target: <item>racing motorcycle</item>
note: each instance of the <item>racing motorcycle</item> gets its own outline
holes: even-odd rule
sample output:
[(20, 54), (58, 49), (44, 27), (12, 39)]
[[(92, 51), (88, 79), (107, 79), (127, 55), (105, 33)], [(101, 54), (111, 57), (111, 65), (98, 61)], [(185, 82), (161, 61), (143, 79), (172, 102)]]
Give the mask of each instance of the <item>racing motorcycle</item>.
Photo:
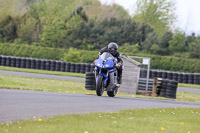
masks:
[(99, 56), (97, 60), (95, 60), (95, 70), (96, 88), (96, 93), (98, 96), (102, 96), (105, 90), (106, 92), (107, 90), (107, 95), (111, 97), (117, 96), (116, 95), (120, 86), (117, 79), (118, 77), (118, 72), (116, 67), (117, 61), (117, 59), (110, 54), (111, 53), (105, 52), (103, 54)]

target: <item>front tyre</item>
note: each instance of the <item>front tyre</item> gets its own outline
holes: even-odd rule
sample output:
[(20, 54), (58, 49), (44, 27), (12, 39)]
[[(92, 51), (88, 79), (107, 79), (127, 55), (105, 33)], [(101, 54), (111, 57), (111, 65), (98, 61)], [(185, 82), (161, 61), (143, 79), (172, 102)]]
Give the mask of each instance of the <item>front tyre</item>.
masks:
[(98, 96), (102, 96), (104, 91), (103, 84), (103, 76), (102, 75), (98, 75), (97, 78), (97, 79), (96, 83), (97, 81), (96, 86), (96, 93)]
[(117, 93), (118, 89), (118, 87), (117, 87), (112, 91), (107, 91), (107, 95), (110, 97), (115, 97)]

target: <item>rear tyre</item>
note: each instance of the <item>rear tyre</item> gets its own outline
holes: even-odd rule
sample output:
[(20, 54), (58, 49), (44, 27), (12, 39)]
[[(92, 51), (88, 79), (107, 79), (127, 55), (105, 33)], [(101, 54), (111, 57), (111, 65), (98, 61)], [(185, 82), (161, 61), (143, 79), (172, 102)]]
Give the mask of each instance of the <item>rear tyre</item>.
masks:
[(96, 94), (99, 96), (102, 96), (104, 91), (103, 84), (103, 76), (102, 75), (98, 75), (97, 78), (96, 90)]
[(118, 87), (117, 87), (112, 91), (107, 91), (107, 95), (110, 97), (115, 97), (117, 93), (118, 89)]

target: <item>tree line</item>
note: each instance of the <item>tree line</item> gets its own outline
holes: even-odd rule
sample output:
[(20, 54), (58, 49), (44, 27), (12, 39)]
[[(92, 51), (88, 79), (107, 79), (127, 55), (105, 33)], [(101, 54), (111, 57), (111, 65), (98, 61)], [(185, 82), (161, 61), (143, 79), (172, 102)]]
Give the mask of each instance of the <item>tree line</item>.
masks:
[[(101, 5), (99, 1), (95, 0), (87, 0), (83, 1), (73, 0), (23, 0), (22, 7), (28, 7), (27, 11), (20, 15), (13, 13), (7, 8), (0, 8), (0, 11), (4, 13), (0, 17), (0, 43), (6, 43), (25, 44), (45, 47), (69, 49), (70, 47), (78, 49), (89, 50), (96, 50), (105, 46), (110, 42), (115, 42), (119, 45), (122, 52), (135, 53), (143, 53), (161, 55), (168, 55), (180, 57), (195, 58), (200, 58), (200, 36), (195, 35), (195, 33), (188, 35), (181, 31), (172, 32), (173, 22), (175, 19), (173, 12), (172, 13), (174, 5), (172, 1), (162, 0), (138, 0), (136, 13), (134, 16), (130, 16), (127, 11), (120, 6), (116, 5), (111, 6)], [(8, 1), (13, 5), (12, 1), (16, 3), (16, 0)], [(20, 10), (19, 6), (18, 12), (25, 12)], [(3, 0), (0, 1), (3, 4)]]

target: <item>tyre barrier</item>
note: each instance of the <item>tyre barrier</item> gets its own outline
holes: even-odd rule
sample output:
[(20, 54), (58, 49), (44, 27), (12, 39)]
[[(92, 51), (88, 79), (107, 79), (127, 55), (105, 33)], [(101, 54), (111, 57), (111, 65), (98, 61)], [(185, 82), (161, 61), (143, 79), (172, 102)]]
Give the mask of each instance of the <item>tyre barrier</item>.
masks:
[(74, 74), (75, 70), (75, 63), (71, 63), (70, 70), (70, 72), (73, 72)]
[(10, 64), (11, 62), (10, 66), (12, 67), (16, 67), (16, 57), (11, 57), (11, 59), (10, 57), (11, 61)]
[(28, 57), (26, 60), (26, 64), (25, 68), (31, 68), (31, 61)]
[(183, 73), (178, 73), (178, 80), (176, 80), (180, 83), (184, 82), (183, 81)]
[(200, 75), (198, 74), (194, 74), (194, 84), (198, 84), (199, 86), (200, 82)]
[(162, 78), (165, 79), (167, 78), (167, 73), (168, 72), (164, 71), (162, 73)]
[(70, 72), (71, 63), (66, 62), (65, 67), (65, 72)]
[(178, 84), (178, 82), (173, 80), (165, 79), (164, 80), (163, 78), (162, 83), (160, 91), (160, 94), (159, 94), (161, 97), (172, 98), (172, 99), (176, 99), (176, 95)]
[(32, 69), (36, 69), (36, 59), (31, 59), (31, 62), (30, 60), (31, 63), (30, 62), (31, 65), (30, 69), (31, 68)]
[(188, 84), (194, 84), (194, 74), (188, 74)]
[(65, 72), (65, 67), (66, 63), (62, 61), (61, 62), (60, 68), (61, 66), (60, 71)]
[(18, 58), (17, 56), (16, 61), (16, 67), (19, 68), (21, 67), (21, 58)]
[[(35, 69), (48, 70), (55, 71), (70, 72), (83, 73), (92, 72), (94, 69), (95, 65), (93, 64), (81, 63), (81, 64), (65, 62), (53, 60), (46, 60), (30, 58), (17, 57), (7, 56), (2, 56), (1, 54), (0, 59), (0, 65), (3, 66), (15, 67), (22, 68), (28, 68)], [(200, 85), (200, 74), (198, 73), (188, 73), (172, 72), (166, 71), (150, 70), (149, 77), (150, 75), (150, 78), (158, 77), (160, 78), (172, 80), (176, 81), (180, 83), (196, 84)], [(147, 76), (147, 69), (141, 69), (140, 72), (140, 78), (146, 78)]]
[(183, 76), (183, 83), (186, 83), (187, 85), (188, 81), (188, 74), (184, 73)]
[(80, 73), (81, 64), (75, 63), (75, 73)]
[(61, 69), (61, 61), (56, 61), (55, 70), (56, 71), (60, 71)]
[(4, 56), (2, 56), (1, 61), (1, 66), (6, 66), (6, 57)]
[(167, 98), (171, 98), (176, 99), (176, 95), (178, 84), (178, 82), (173, 80), (169, 80), (167, 84), (166, 92), (165, 97)]
[(172, 80), (177, 81), (178, 79), (178, 73), (173, 72), (172, 75)]
[(95, 67), (95, 66), (96, 65), (92, 64), (91, 63), (90, 72), (93, 72)]
[(56, 61), (55, 60), (51, 60), (50, 63), (50, 69), (51, 71), (55, 71), (56, 69), (55, 70), (56, 66)]
[(90, 64), (86, 64), (85, 72), (86, 70), (86, 72), (90, 72), (91, 65)]
[(85, 86), (85, 89), (88, 90), (96, 90), (96, 86), (95, 83), (96, 85), (95, 78), (95, 74), (92, 72), (86, 72)]
[(83, 63), (81, 64), (80, 65), (80, 73), (85, 73), (86, 71), (86, 65), (87, 64)]
[(167, 72), (167, 79), (173, 80), (172, 79), (173, 73), (171, 72)]
[(6, 57), (6, 66), (11, 66), (11, 57)]
[[(140, 74), (140, 78), (146, 78), (147, 76), (147, 70), (145, 69), (141, 69)], [(151, 75), (150, 77), (152, 77)]]
[(41, 70), (45, 70), (45, 66), (46, 62), (45, 60), (41, 60), (40, 70), (41, 68)]
[(162, 71), (157, 71), (157, 76), (158, 78), (162, 78)]
[[(200, 85), (200, 74), (198, 73), (190, 73), (174, 72), (164, 71), (154, 70), (150, 70), (149, 77), (151, 79), (152, 79), (156, 77), (164, 79), (167, 79), (177, 81), (179, 83), (192, 84), (196, 84)], [(141, 69), (140, 72), (140, 78), (146, 78), (147, 76), (147, 69)]]
[(26, 58), (21, 58), (20, 68), (26, 68)]
[(51, 61), (49, 60), (45, 60), (45, 70), (50, 70), (51, 66)]

